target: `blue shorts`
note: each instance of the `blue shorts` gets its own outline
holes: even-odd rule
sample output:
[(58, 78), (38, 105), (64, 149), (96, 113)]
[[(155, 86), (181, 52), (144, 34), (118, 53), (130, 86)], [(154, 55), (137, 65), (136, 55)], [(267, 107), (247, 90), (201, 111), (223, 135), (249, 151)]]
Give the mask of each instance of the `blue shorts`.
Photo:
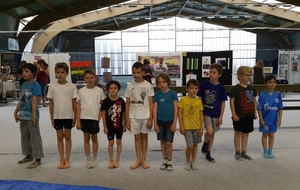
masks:
[(253, 131), (254, 131), (253, 122), (254, 116), (250, 115), (252, 116), (249, 116), (244, 118), (240, 118), (240, 120), (239, 121), (235, 121), (232, 119), (233, 121), (234, 131), (245, 133), (249, 133)]
[(100, 129), (99, 127), (99, 123), (98, 120), (84, 119), (80, 119), (81, 125), (81, 129), (84, 133), (95, 134), (99, 133)]
[(54, 127), (56, 130), (60, 130), (64, 128), (67, 129), (72, 129), (73, 119), (54, 119)]
[(188, 148), (192, 148), (193, 146), (198, 144), (201, 143), (201, 137), (199, 135), (199, 129), (195, 129), (191, 130), (185, 130), (184, 135), (186, 142)]
[(157, 121), (157, 125), (159, 126), (159, 133), (157, 133), (157, 140), (165, 141), (166, 142), (171, 142), (172, 144), (174, 136), (174, 132), (171, 132), (171, 127), (173, 123), (173, 121)]
[(266, 125), (263, 127), (264, 126), (259, 126), (259, 131), (263, 133), (273, 133), (277, 132), (277, 126), (275, 125)]

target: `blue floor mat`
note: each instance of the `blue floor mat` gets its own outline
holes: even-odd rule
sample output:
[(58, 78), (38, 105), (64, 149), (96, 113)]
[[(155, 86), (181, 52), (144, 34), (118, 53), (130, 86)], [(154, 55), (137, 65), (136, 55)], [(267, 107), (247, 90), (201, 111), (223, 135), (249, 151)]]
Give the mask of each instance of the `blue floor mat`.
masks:
[(115, 189), (103, 187), (93, 186), (86, 186), (74, 185), (58, 184), (48, 183), (31, 181), (19, 180), (0, 180), (0, 189), (10, 190), (115, 190)]

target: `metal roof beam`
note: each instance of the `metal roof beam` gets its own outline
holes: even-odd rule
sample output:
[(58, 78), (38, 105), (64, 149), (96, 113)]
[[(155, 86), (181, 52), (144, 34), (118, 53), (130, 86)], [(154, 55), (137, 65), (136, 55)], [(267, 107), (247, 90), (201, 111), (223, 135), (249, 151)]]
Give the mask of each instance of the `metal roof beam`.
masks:
[(46, 0), (35, 0), (36, 2), (40, 4), (44, 7), (53, 12), (56, 12), (56, 7), (55, 7)]

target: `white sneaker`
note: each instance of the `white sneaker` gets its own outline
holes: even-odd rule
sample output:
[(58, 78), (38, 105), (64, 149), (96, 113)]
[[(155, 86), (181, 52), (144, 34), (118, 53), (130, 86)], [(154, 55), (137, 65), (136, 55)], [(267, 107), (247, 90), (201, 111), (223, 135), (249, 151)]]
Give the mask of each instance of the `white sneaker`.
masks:
[(191, 168), (194, 170), (198, 170), (198, 167), (196, 165), (194, 161), (192, 162), (191, 163)]
[(92, 161), (92, 165), (93, 167), (97, 167), (98, 163), (97, 157), (93, 157)]
[(90, 157), (91, 156), (87, 156), (87, 160), (86, 167), (89, 169), (93, 168), (93, 163)]
[(190, 171), (191, 169), (191, 165), (188, 161), (185, 166), (185, 170)]

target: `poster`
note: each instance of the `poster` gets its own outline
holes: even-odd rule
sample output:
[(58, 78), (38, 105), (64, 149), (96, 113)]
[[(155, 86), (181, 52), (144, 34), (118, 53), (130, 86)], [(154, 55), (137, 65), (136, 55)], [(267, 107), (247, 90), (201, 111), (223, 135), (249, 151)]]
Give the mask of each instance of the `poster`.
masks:
[(74, 83), (79, 80), (84, 80), (83, 73), (84, 75), (84, 70), (88, 68), (92, 68), (92, 64), (91, 61), (71, 61), (70, 64), (71, 74), (72, 82)]
[(103, 82), (106, 83), (112, 80), (112, 73), (110, 72), (103, 72)]
[(106, 57), (102, 57), (101, 60), (101, 68), (110, 68), (110, 58)]
[(202, 78), (208, 78), (209, 76), (209, 68), (211, 64), (211, 56), (203, 56), (202, 59)]

